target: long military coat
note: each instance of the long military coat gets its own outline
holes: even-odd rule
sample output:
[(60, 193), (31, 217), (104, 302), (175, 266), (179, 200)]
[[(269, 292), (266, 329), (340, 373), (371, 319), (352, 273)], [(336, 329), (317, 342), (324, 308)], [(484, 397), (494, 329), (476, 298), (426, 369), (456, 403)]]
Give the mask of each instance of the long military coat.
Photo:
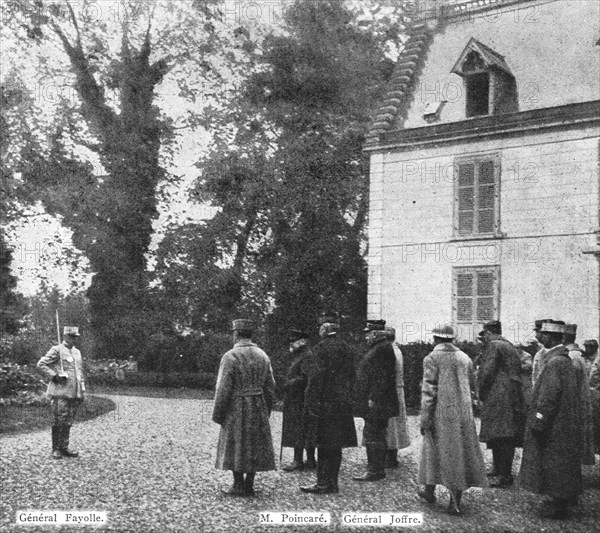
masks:
[[(355, 398), (355, 415), (364, 419), (373, 419), (386, 420), (399, 414), (398, 395), (397, 397), (395, 370), (396, 360), (392, 344), (386, 340), (382, 340), (371, 347), (364, 357), (360, 365)], [(373, 407), (369, 407), (369, 401), (373, 401)]]
[(410, 446), (410, 439), (407, 427), (407, 417), (405, 401), (404, 386), (403, 355), (397, 344), (393, 343), (394, 353), (396, 361), (395, 367), (396, 389), (399, 407), (399, 412), (398, 416), (389, 419), (387, 434), (387, 443), (388, 449), (402, 449)]
[(82, 357), (80, 352), (74, 345), (70, 350), (63, 342), (61, 344), (54, 346), (38, 361), (37, 365), (48, 377), (52, 378), (58, 374), (61, 370), (61, 358), (62, 360), (62, 370), (69, 375), (65, 384), (61, 384), (51, 381), (48, 386), (47, 393), (47, 397), (54, 398), (83, 399), (84, 397), (85, 388)]
[(305, 447), (306, 443), (304, 413), (304, 402), (305, 390), (308, 384), (309, 376), (315, 372), (315, 365), (313, 352), (308, 345), (303, 345), (294, 354), (295, 358), (289, 368), (284, 390), (282, 434), (282, 446), (287, 447)]
[(496, 440), (508, 441), (521, 447), (526, 416), (520, 375), (521, 371), (521, 361), (517, 350), (510, 342), (498, 335), (494, 335), (484, 349), (477, 379), (479, 398), (481, 402), (481, 418), (480, 441), (485, 442), (492, 446)]
[(340, 448), (357, 446), (357, 439), (352, 410), (353, 397), (352, 393), (356, 378), (352, 350), (346, 343), (340, 340), (335, 336), (328, 336), (315, 346), (314, 351), (316, 366), (316, 371), (309, 379), (308, 385), (305, 393), (305, 414), (307, 446), (316, 446), (326, 448)]
[(569, 350), (569, 357), (571, 358), (576, 374), (579, 396), (580, 405), (582, 410), (581, 415), (581, 429), (582, 433), (581, 437), (582, 449), (582, 464), (591, 465), (595, 465), (593, 426), (591, 398), (587, 371), (586, 366), (581, 349), (576, 344), (572, 344), (565, 347)]
[(275, 399), (275, 384), (270, 361), (267, 355), (252, 342), (244, 341), (235, 343), (233, 348), (222, 357), (217, 380), (213, 416), (213, 421), (221, 425), (217, 450), (216, 468), (238, 472), (251, 472), (275, 470), (275, 462), (269, 418)]
[(450, 343), (444, 343), (436, 346), (423, 362), (424, 369), (422, 387), (421, 418), (421, 428), (431, 430), (423, 436), (418, 476), (418, 484), (442, 484), (450, 489), (463, 490), (473, 486), (486, 487), (487, 483), (484, 462), (477, 434), (472, 407), (472, 398), (477, 386), (473, 362), (467, 355)]
[(592, 417), (594, 434), (595, 450), (596, 454), (600, 454), (600, 354), (598, 354), (592, 366), (589, 378), (589, 384), (592, 409)]
[[(578, 393), (576, 373), (567, 350), (562, 344), (548, 351), (548, 361), (534, 386), (532, 401), (527, 423), (520, 474), (522, 488), (533, 492), (547, 495), (554, 498), (570, 499), (579, 495), (582, 491), (580, 424), (581, 413)], [(531, 429), (539, 430), (541, 438), (535, 436)]]

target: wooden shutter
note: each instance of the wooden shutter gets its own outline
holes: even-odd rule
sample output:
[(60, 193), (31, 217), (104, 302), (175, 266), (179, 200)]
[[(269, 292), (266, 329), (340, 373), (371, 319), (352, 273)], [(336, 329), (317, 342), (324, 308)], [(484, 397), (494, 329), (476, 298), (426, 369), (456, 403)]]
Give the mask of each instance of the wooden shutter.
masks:
[(458, 204), (457, 223), (459, 235), (471, 235), (475, 230), (475, 163), (458, 164), (458, 191), (457, 198)]
[(472, 320), (475, 301), (474, 287), (475, 285), (475, 277), (474, 272), (459, 272), (456, 277), (456, 296), (457, 322), (471, 322)]
[(477, 197), (477, 228), (476, 233), (481, 234), (494, 233), (495, 229), (496, 213), (496, 199), (495, 166), (494, 161), (483, 161), (478, 164), (477, 188), (478, 192)]
[(495, 305), (496, 289), (495, 285), (496, 279), (493, 271), (481, 270), (477, 272), (476, 321), (482, 323), (495, 319)]

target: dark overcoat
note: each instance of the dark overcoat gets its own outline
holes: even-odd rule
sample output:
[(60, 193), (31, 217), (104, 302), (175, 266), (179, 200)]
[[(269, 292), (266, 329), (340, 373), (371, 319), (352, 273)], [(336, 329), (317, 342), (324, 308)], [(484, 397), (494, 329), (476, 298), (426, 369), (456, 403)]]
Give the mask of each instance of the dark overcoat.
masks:
[(555, 498), (570, 499), (577, 497), (582, 491), (581, 454), (581, 413), (577, 383), (576, 372), (566, 349), (562, 344), (548, 351), (548, 361), (535, 384), (532, 397), (532, 403), (528, 418), (520, 474), (522, 488)]
[(287, 447), (305, 447), (306, 443), (305, 433), (304, 412), (304, 402), (305, 390), (308, 384), (309, 376), (315, 372), (315, 366), (313, 351), (308, 345), (302, 345), (294, 354), (294, 359), (289, 368), (286, 381), (284, 385), (283, 417), (282, 430), (282, 446)]
[[(396, 366), (396, 359), (392, 344), (386, 340), (382, 340), (370, 348), (361, 362), (359, 369), (355, 398), (355, 415), (367, 419), (383, 419), (387, 420), (399, 415), (399, 406), (397, 393), (395, 372)], [(373, 401), (373, 406), (369, 407), (369, 401)]]
[(316, 446), (326, 448), (340, 448), (357, 446), (357, 439), (352, 410), (352, 393), (356, 377), (353, 358), (353, 350), (335, 335), (325, 338), (315, 346), (314, 351), (316, 370), (313, 375), (309, 377), (308, 385), (305, 394), (305, 414), (307, 446)]
[(523, 435), (526, 418), (525, 406), (521, 380), (521, 360), (517, 350), (509, 341), (498, 335), (494, 335), (484, 349), (478, 375), (478, 391), (481, 404), (481, 418), (480, 441), (493, 445), (498, 440), (505, 442), (508, 440), (517, 446), (522, 446)]
[(248, 341), (240, 341), (222, 357), (216, 386), (213, 421), (221, 425), (216, 458), (216, 468), (238, 472), (251, 472), (275, 470), (275, 460), (269, 418), (275, 399), (275, 384), (270, 361), (266, 353), (253, 343)]

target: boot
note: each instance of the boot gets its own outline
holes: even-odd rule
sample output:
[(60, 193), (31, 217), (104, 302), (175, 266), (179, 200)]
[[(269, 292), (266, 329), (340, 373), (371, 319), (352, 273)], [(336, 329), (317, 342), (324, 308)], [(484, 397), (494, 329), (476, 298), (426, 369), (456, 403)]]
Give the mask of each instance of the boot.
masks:
[(317, 468), (317, 463), (315, 459), (315, 448), (313, 447), (307, 447), (306, 449), (306, 453), (307, 459), (304, 465), (304, 468), (308, 470), (312, 470)]
[(498, 476), (489, 486), (493, 488), (508, 488), (513, 484), (514, 480), (512, 473), (512, 465), (514, 457), (515, 447), (508, 445), (503, 445), (493, 450), (497, 451), (497, 462)]
[(386, 459), (386, 465), (385, 463), (386, 468), (397, 468), (399, 467), (399, 463), (397, 457), (397, 449), (389, 449), (387, 450)]
[(254, 496), (255, 494), (254, 489), (254, 485), (255, 473), (253, 472), (251, 473), (246, 473), (244, 483), (245, 496)]
[(79, 457), (79, 452), (69, 450), (70, 433), (71, 427), (70, 425), (64, 425), (60, 427), (61, 429), (60, 436), (61, 434), (60, 443), (60, 451), (63, 456), (68, 457)]
[(374, 443), (366, 443), (368, 465), (367, 470), (363, 475), (353, 477), (353, 481), (377, 481), (385, 478), (385, 460), (387, 452), (385, 444), (376, 442)]
[(417, 494), (420, 498), (424, 500), (428, 503), (432, 504), (436, 502), (435, 489), (435, 485), (425, 485), (425, 489), (423, 490), (419, 490)]
[(462, 516), (462, 512), (460, 508), (461, 498), (462, 500), (462, 491), (456, 490), (450, 490), (450, 495), (451, 495), (449, 504), (448, 509), (448, 513), (453, 516)]
[(230, 488), (226, 489), (222, 489), (222, 493), (227, 496), (245, 496), (246, 494), (244, 482), (244, 474), (239, 472), (233, 472), (234, 482)]
[(293, 471), (302, 470), (304, 466), (302, 456), (303, 458), (303, 448), (299, 447), (294, 447), (294, 458), (293, 462), (287, 465), (282, 467), (282, 470), (289, 472)]
[(62, 459), (62, 454), (60, 450), (60, 438), (61, 426), (52, 426), (52, 457), (55, 459)]
[(543, 518), (556, 519), (564, 519), (569, 517), (569, 511), (568, 500), (558, 498), (554, 498), (549, 501), (545, 501), (542, 505), (541, 511), (540, 513)]
[[(339, 471), (339, 466), (335, 470), (336, 462), (335, 457), (331, 458), (331, 453), (322, 448), (318, 449), (317, 474), (317, 482), (312, 485), (300, 487), (300, 490), (306, 493), (315, 494), (324, 494), (335, 493), (339, 491), (337, 487), (337, 471)], [(335, 480), (332, 479), (335, 474)]]
[(499, 448), (496, 447), (492, 448), (492, 453), (493, 463), (492, 470), (485, 474), (489, 477), (495, 477), (499, 476), (500, 472), (500, 468), (498, 467), (499, 461), (499, 454), (500, 456)]
[(342, 450), (340, 449), (334, 451), (331, 455), (328, 465), (328, 470), (327, 475), (332, 494), (333, 493), (338, 493), (339, 491), (338, 478), (342, 460)]

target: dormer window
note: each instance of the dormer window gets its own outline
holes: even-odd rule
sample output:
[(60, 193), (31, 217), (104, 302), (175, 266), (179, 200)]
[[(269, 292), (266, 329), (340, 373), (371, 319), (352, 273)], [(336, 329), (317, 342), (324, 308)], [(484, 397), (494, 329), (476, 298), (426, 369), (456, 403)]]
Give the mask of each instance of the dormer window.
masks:
[(473, 117), (485, 115), (506, 113), (518, 111), (518, 101), (516, 83), (515, 79), (503, 56), (476, 40), (471, 39), (451, 72), (463, 77), (466, 96), (466, 117)]

